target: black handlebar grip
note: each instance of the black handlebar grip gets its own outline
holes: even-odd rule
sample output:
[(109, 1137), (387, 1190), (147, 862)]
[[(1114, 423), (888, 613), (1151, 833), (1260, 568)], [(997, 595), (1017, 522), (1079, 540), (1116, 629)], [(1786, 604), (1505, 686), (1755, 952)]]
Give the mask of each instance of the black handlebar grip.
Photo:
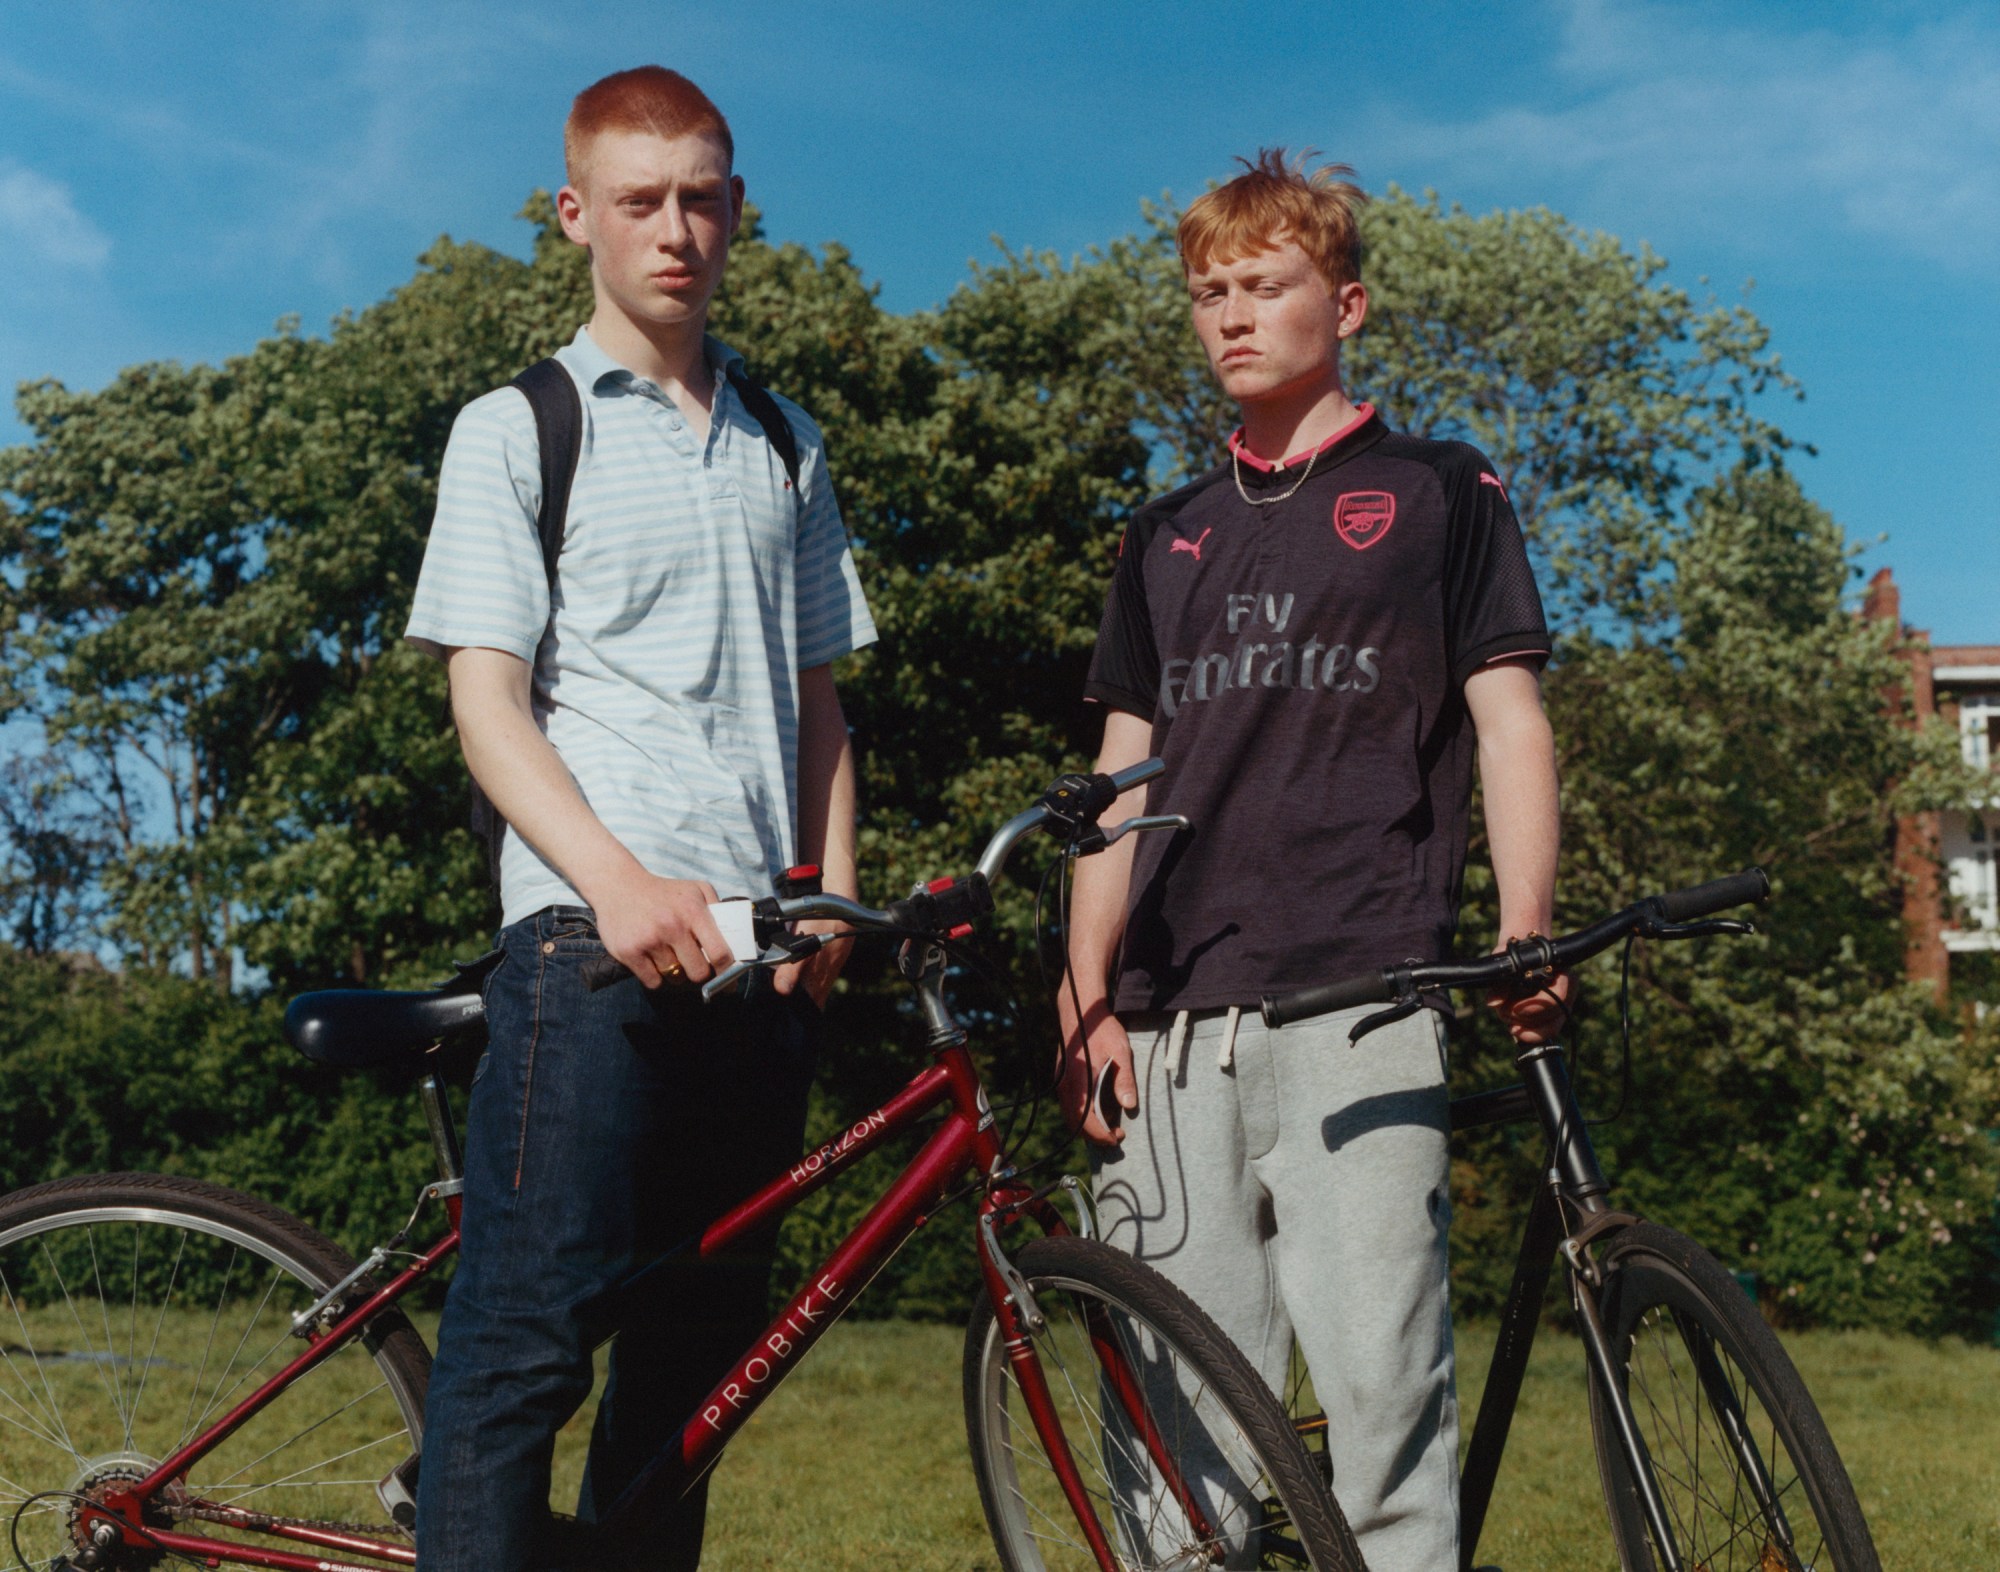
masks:
[(588, 991), (595, 992), (633, 975), (627, 967), (609, 954), (594, 955), (584, 962), (580, 970), (581, 977)]
[(1770, 882), (1764, 870), (1753, 866), (1735, 874), (1690, 888), (1666, 893), (1657, 898), (1668, 921), (1683, 922), (1747, 903), (1764, 901), (1770, 894)]
[(1260, 1001), (1262, 1018), (1267, 1026), (1275, 1028), (1338, 1010), (1368, 1004), (1393, 1001), (1397, 995), (1393, 982), (1380, 971), (1276, 995), (1264, 995)]
[(1113, 774), (1107, 777), (1115, 789), (1114, 795), (1118, 795), (1139, 785), (1148, 783), (1165, 772), (1164, 761), (1156, 757), (1150, 757)]

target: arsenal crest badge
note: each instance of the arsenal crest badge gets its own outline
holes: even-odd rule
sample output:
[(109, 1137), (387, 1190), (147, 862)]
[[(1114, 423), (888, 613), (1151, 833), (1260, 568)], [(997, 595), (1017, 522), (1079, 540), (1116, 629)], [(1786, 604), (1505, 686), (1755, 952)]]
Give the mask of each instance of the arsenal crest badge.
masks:
[(1392, 493), (1380, 491), (1344, 493), (1335, 502), (1332, 519), (1335, 530), (1346, 543), (1357, 550), (1364, 550), (1381, 540), (1393, 525), (1397, 500)]

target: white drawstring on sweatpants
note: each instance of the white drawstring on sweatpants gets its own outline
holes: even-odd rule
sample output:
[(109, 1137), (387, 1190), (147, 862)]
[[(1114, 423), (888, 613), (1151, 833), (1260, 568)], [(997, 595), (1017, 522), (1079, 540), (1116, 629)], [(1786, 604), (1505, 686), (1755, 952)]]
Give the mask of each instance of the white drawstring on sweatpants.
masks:
[(1218, 1067), (1227, 1071), (1233, 1067), (1234, 1053), (1238, 1025), (1241, 1014), (1241, 1007), (1231, 1005), (1227, 1011), (1224, 1035), (1218, 1058)]
[(1190, 1030), (1191, 1012), (1185, 1009), (1177, 1012), (1168, 1034), (1166, 1066), (1167, 1075), (1170, 1083), (1178, 1080), (1186, 1041)]

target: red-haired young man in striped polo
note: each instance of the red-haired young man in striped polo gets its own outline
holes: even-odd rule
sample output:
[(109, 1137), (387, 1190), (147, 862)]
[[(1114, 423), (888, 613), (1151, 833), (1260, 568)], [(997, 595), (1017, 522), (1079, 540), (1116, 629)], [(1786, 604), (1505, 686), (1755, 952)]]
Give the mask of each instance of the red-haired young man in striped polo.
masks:
[[(568, 181), (556, 199), (565, 234), (589, 252), (593, 315), (553, 359), (581, 405), (578, 457), (558, 550), (544, 555), (538, 415), (519, 389), (503, 388), (467, 406), (454, 426), (407, 636), (445, 660), (467, 764), (506, 825), (499, 856), (504, 960), (485, 985), (490, 1044), (470, 1094), (461, 1256), (443, 1313), (420, 1468), (416, 1532), (425, 1572), (541, 1572), (553, 1437), (590, 1391), (594, 1342), (619, 1323), (579, 1506), (586, 1518), (613, 1501), (763, 1326), (772, 1241), (730, 1259), (677, 1264), (665, 1254), (799, 1153), (818, 1017), (837, 954), (705, 1007), (693, 987), (731, 959), (708, 903), (766, 893), (790, 864), (821, 863), (827, 888), (854, 893), (853, 761), (829, 663), (873, 637), (812, 419), (747, 382), (740, 358), (705, 331), (745, 199), (728, 124), (698, 86), (651, 65), (609, 76), (578, 95), (564, 131)], [(705, 1486), (644, 1528), (646, 1567), (691, 1568), (699, 1561)], [(582, 971), (608, 953), (633, 975), (593, 992)], [(643, 1301), (614, 1303), (616, 1285), (656, 1259)]]

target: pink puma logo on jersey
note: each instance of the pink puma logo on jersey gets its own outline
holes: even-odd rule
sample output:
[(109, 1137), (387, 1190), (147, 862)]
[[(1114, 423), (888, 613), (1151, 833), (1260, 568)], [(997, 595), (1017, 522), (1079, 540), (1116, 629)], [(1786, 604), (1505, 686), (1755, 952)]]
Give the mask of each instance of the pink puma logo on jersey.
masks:
[(1212, 526), (1203, 530), (1202, 535), (1191, 541), (1181, 538), (1174, 539), (1170, 546), (1170, 554), (1184, 551), (1190, 553), (1198, 563), (1201, 559), (1202, 544), (1212, 530)]

